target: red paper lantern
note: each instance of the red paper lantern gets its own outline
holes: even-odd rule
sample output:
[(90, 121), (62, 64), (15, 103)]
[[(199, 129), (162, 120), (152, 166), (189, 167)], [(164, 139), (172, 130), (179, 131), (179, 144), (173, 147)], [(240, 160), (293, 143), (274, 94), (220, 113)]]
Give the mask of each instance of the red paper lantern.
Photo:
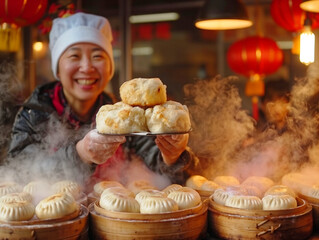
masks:
[(47, 7), (48, 0), (2, 0), (0, 3), (0, 23), (6, 23), (13, 24), (17, 25), (21, 27), (32, 24), (39, 20), (43, 15)]
[(264, 75), (274, 73), (282, 65), (283, 59), (283, 54), (281, 48), (280, 50), (275, 41), (271, 39), (266, 37), (256, 36), (252, 36), (238, 41), (232, 44), (229, 49), (227, 53), (227, 60), (230, 67), (234, 72), (241, 74), (248, 77), (252, 76), (256, 74), (260, 75)]
[[(304, 25), (304, 21), (306, 17), (306, 12), (300, 8), (300, 3), (304, 2), (302, 0), (273, 0), (271, 4), (271, 8), (270, 9), (273, 20), (280, 26), (289, 31), (294, 32), (300, 31), (303, 27)], [(310, 18), (312, 21), (312, 28), (314, 29), (319, 27), (319, 14), (315, 13), (308, 13)]]
[(231, 45), (227, 53), (227, 60), (230, 67), (234, 72), (241, 74), (245, 76), (249, 77), (249, 81), (247, 81), (245, 91), (246, 95), (252, 97), (252, 114), (254, 119), (257, 120), (259, 119), (258, 112), (258, 96), (264, 96), (264, 84), (262, 76), (273, 73), (282, 65), (283, 58), (283, 54), (281, 50), (277, 45), (276, 42), (271, 39), (266, 37), (256, 36), (252, 36), (238, 41)]

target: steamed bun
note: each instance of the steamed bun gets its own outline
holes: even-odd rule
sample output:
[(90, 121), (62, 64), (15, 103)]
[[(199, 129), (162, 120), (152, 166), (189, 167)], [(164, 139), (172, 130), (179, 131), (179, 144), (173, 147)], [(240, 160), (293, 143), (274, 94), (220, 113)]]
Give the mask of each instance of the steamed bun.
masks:
[(147, 127), (144, 113), (144, 109), (138, 107), (134, 107), (124, 103), (125, 102), (119, 102), (114, 104), (107, 104), (102, 106), (99, 110), (96, 116), (96, 128), (99, 133), (112, 134), (124, 134), (138, 132), (146, 132), (148, 131)]
[(152, 108), (147, 108), (145, 111), (146, 122), (148, 128), (151, 133), (164, 133), (181, 132), (185, 132), (190, 130), (191, 126), (190, 118), (188, 109), (186, 105), (182, 105), (181, 103), (173, 101), (168, 101), (160, 105), (157, 105)]
[(137, 78), (124, 82), (120, 87), (120, 96), (123, 102), (130, 105), (134, 106), (149, 107), (156, 105), (165, 103), (167, 99), (166, 92), (166, 87), (159, 78)]

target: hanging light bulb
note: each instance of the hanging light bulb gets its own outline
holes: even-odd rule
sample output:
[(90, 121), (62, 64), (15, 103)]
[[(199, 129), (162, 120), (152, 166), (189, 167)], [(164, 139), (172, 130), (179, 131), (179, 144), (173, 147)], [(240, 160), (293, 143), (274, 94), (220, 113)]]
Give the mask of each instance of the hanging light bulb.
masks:
[(308, 65), (313, 62), (314, 62), (315, 52), (315, 36), (311, 28), (311, 22), (310, 18), (307, 17), (305, 21), (303, 32), (300, 35), (300, 62), (301, 62), (306, 65)]

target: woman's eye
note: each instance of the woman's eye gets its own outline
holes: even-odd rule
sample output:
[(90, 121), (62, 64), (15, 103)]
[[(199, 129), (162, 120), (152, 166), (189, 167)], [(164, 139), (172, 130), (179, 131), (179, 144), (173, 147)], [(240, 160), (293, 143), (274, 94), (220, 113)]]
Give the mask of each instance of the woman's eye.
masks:
[(93, 58), (96, 59), (102, 59), (104, 57), (101, 55), (94, 55)]

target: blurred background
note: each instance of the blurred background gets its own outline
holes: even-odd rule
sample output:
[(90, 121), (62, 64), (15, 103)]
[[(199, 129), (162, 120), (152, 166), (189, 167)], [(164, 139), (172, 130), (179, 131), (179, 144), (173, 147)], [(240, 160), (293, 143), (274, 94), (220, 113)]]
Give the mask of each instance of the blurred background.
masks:
[[(253, 115), (252, 97), (262, 98), (267, 90), (263, 91), (264, 86), (278, 81), (282, 83), (279, 88), (289, 89), (296, 79), (306, 77), (307, 65), (300, 62), (299, 57), (298, 37), (304, 26), (304, 21), (308, 14), (301, 15), (299, 5), (301, 1), (283, 0), (278, 2), (286, 2), (286, 6), (271, 0), (246, 0), (242, 1), (249, 17), (252, 22), (252, 26), (241, 29), (219, 30), (205, 30), (196, 28), (194, 24), (205, 1), (201, 0), (103, 0), (27, 0), (23, 2), (33, 2), (34, 8), (39, 7), (39, 3), (45, 4), (45, 9), (42, 15), (34, 22), (30, 21), (22, 25), (6, 23), (0, 13), (0, 18), (2, 22), (0, 30), (0, 61), (13, 65), (23, 90), (23, 98), (29, 95), (35, 86), (53, 80), (50, 63), (50, 55), (48, 47), (48, 34), (53, 19), (59, 16), (65, 17), (78, 11), (101, 15), (108, 18), (113, 28), (113, 44), (116, 69), (115, 74), (107, 91), (111, 91), (118, 97), (118, 88), (124, 81), (138, 77), (159, 77), (167, 86), (168, 98), (184, 102), (183, 86), (188, 83), (193, 83), (201, 79), (208, 79), (219, 75), (223, 77), (232, 76), (238, 76), (238, 80), (234, 82), (238, 88), (243, 101), (243, 108)], [(267, 60), (256, 59), (248, 60), (243, 55), (243, 50), (234, 50), (233, 55), (242, 59), (232, 60), (228, 56), (231, 47), (236, 43), (252, 36), (270, 39), (272, 43), (261, 43), (262, 48), (251, 50), (261, 54), (275, 50), (267, 48), (274, 43), (280, 56), (274, 60), (269, 55)], [(255, 65), (259, 64), (257, 72), (251, 71), (245, 64)], [(18, 7), (11, 5), (11, 12), (19, 11)], [(149, 18), (139, 19), (140, 15), (150, 15), (153, 19)], [(313, 25), (312, 30), (316, 35), (317, 26)], [(154, 19), (157, 15), (163, 13), (167, 15), (160, 15), (161, 19)], [(316, 23), (315, 12), (312, 23)], [(24, 8), (32, 15), (32, 10)], [(277, 11), (271, 10), (272, 4)], [(257, 75), (257, 82), (262, 84), (254, 84)]]

